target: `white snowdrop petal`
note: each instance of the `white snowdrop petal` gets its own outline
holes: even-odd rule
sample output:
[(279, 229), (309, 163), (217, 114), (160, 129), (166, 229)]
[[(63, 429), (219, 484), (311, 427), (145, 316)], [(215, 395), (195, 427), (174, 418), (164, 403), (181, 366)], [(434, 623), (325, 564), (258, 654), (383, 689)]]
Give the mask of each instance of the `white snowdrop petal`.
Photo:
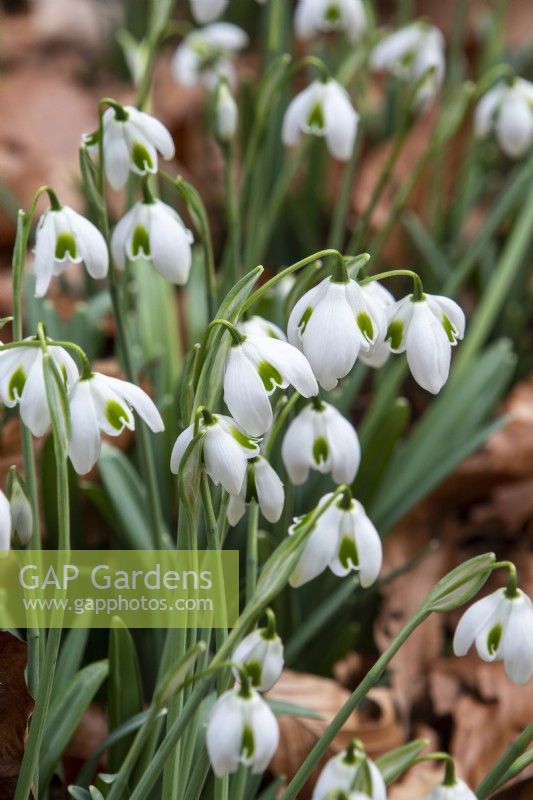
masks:
[(204, 458), (207, 473), (216, 484), (221, 484), (230, 494), (239, 495), (244, 479), (247, 465), (247, 459), (242, 448), (233, 437), (218, 424), (208, 426), (205, 436), (204, 447)]
[(11, 537), (11, 528), (12, 526), (10, 504), (4, 493), (0, 490), (0, 551), (5, 551), (10, 549)]
[(312, 580), (326, 569), (335, 556), (338, 538), (338, 527), (328, 514), (329, 508), (319, 519), (314, 529), (307, 538), (297, 564), (290, 577), (289, 582), (292, 587), (296, 588)]
[(190, 0), (191, 10), (193, 16), (197, 23), (204, 24), (211, 22), (223, 14), (228, 4), (228, 0)]
[(476, 796), (462, 780), (457, 780), (453, 786), (445, 786), (441, 784), (434, 789), (428, 797), (427, 800), (477, 800)]
[(283, 484), (278, 475), (265, 458), (259, 457), (254, 463), (254, 476), (256, 489), (261, 512), (269, 522), (274, 523), (280, 519), (284, 503), (284, 489)]
[(277, 721), (272, 711), (265, 701), (258, 695), (254, 700), (251, 712), (251, 725), (254, 737), (254, 743), (255, 747), (252, 760), (251, 771), (254, 774), (262, 774), (268, 766), (277, 748), (279, 741), (279, 729)]
[(533, 612), (529, 598), (522, 594), (519, 598), (511, 601), (511, 612), (503, 635), (502, 650), (506, 674), (516, 684), (526, 684), (533, 676)]
[(210, 762), (217, 777), (236, 772), (240, 763), (241, 745), (244, 724), (241, 701), (237, 698), (234, 691), (229, 691), (222, 695), (216, 702), (211, 712), (206, 731), (206, 744)]
[(35, 254), (34, 270), (36, 279), (35, 292), (35, 297), (41, 297), (45, 295), (51, 280), (53, 273), (56, 241), (55, 232), (55, 228), (52, 211), (47, 211), (40, 219), (36, 231)]
[(303, 484), (308, 478), (314, 438), (314, 434), (310, 409), (306, 409), (290, 422), (283, 440), (281, 453), (283, 462), (292, 483), (296, 485)]
[(68, 218), (74, 234), (79, 252), (82, 259), (90, 276), (95, 279), (102, 279), (107, 275), (109, 263), (107, 246), (104, 238), (96, 226), (84, 217), (71, 209), (65, 206), (64, 211)]
[(312, 800), (326, 800), (331, 791), (340, 790), (350, 791), (355, 778), (358, 764), (348, 764), (345, 762), (346, 752), (342, 752), (328, 760), (321, 772), (318, 779), (313, 792)]
[(361, 586), (364, 588), (371, 586), (376, 580), (381, 569), (383, 556), (381, 539), (376, 529), (361, 507), (353, 515), (353, 519), (354, 533), (359, 560), (359, 575)]
[(354, 147), (358, 124), (359, 116), (353, 107), (346, 91), (334, 81), (329, 81), (324, 100), (324, 113), (326, 125), (326, 140), (330, 154), (341, 161), (349, 161)]
[(278, 371), (303, 397), (308, 398), (318, 393), (318, 385), (308, 360), (294, 345), (268, 337), (263, 337), (259, 340), (254, 340), (257, 347), (266, 361), (273, 365)]
[(141, 388), (130, 382), (115, 378), (111, 376), (98, 375), (98, 377), (104, 381), (119, 397), (136, 411), (136, 412), (154, 433), (164, 431), (164, 424), (162, 418), (154, 403), (151, 399)]
[(524, 155), (529, 148), (533, 139), (533, 109), (530, 103), (526, 102), (515, 92), (508, 92), (501, 104), (495, 126), (497, 138), (504, 152), (511, 158), (519, 158)]
[(162, 157), (166, 160), (173, 158), (175, 153), (174, 143), (171, 135), (169, 131), (158, 119), (151, 115), (140, 111), (128, 105), (126, 109), (130, 116), (132, 125), (137, 128), (152, 146), (161, 153)]
[(271, 406), (263, 382), (260, 377), (255, 366), (245, 354), (243, 346), (239, 345), (230, 348), (226, 364), (224, 378), (224, 400), (235, 420), (252, 436), (258, 436), (264, 433), (271, 427), (273, 416)]
[(458, 339), (463, 339), (465, 330), (465, 317), (464, 313), (458, 304), (449, 298), (437, 295), (426, 295), (427, 301), (434, 313), (438, 312), (437, 316), (442, 321), (447, 319), (452, 325), (456, 333)]
[(128, 146), (122, 130), (123, 123), (116, 123), (109, 132), (104, 129), (104, 148), (105, 170), (107, 178), (113, 189), (117, 190), (122, 188), (127, 183), (130, 167), (130, 154)]
[(498, 606), (501, 600), (501, 592), (497, 591), (486, 597), (472, 604), (463, 615), (458, 624), (454, 635), (453, 644), (453, 649), (456, 656), (464, 656), (468, 651), (474, 642), (478, 634), (484, 625), (485, 621), (490, 618)]
[(282, 126), (282, 141), (284, 145), (290, 147), (296, 145), (304, 128), (308, 115), (317, 99), (317, 84), (315, 81), (291, 100), (284, 114)]
[(499, 105), (506, 93), (506, 89), (504, 85), (500, 84), (491, 89), (482, 97), (475, 110), (474, 117), (474, 129), (476, 134), (481, 137), (485, 136), (492, 130), (494, 126)]
[(137, 220), (142, 203), (135, 203), (133, 207), (121, 218), (115, 227), (111, 239), (111, 249), (114, 265), (121, 270), (125, 269), (128, 243), (130, 242), (133, 231), (137, 224)]
[(189, 445), (194, 437), (194, 425), (190, 425), (185, 430), (180, 433), (175, 442), (171, 453), (170, 466), (171, 470), (174, 474), (178, 473), (181, 461), (182, 458)]
[(451, 347), (446, 333), (441, 323), (437, 320), (428, 307), (427, 303), (422, 301), (415, 303), (406, 336), (406, 348), (408, 365), (415, 380), (421, 387), (434, 394), (438, 393), (447, 381), (450, 366), (451, 354)]
[(237, 525), (241, 518), (244, 516), (246, 508), (245, 501), (241, 493), (238, 495), (231, 495), (229, 499), (227, 514), (227, 518), (230, 525), (233, 526)]
[(215, 22), (201, 29), (199, 35), (207, 42), (218, 47), (223, 51), (236, 52), (246, 47), (249, 41), (247, 33), (241, 28), (233, 23), (225, 22)]
[(326, 410), (324, 418), (326, 429), (326, 437), (331, 453), (331, 469), (333, 481), (338, 484), (351, 484), (355, 477), (360, 463), (361, 453), (359, 440), (355, 429), (347, 419), (332, 406), (326, 404)]
[(101, 449), (101, 435), (97, 415), (94, 407), (90, 385), (90, 380), (81, 380), (70, 390), (69, 403), (71, 422), (71, 437), (69, 451), (69, 457), (76, 472), (80, 475), (84, 475), (90, 471), (98, 459)]
[(164, 204), (158, 202), (151, 207), (150, 228), (150, 241), (151, 259), (155, 267), (163, 277), (178, 285), (184, 285), (188, 280), (192, 259), (192, 251), (191, 247), (192, 235)]
[(287, 338), (290, 343), (302, 350), (302, 342), (301, 331), (304, 315), (312, 313), (317, 304), (327, 291), (329, 284), (329, 279), (325, 279), (306, 293), (297, 301), (292, 310), (289, 317), (287, 329)]

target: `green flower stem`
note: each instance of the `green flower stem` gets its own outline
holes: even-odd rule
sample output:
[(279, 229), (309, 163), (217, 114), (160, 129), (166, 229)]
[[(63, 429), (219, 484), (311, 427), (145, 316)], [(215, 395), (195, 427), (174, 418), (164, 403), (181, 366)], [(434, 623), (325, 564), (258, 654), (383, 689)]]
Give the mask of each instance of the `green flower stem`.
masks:
[(223, 146), (226, 210), (228, 233), (228, 240), (224, 256), (223, 263), (229, 262), (231, 266), (229, 273), (233, 284), (237, 282), (241, 276), (242, 272), (241, 249), (241, 222), (236, 187), (235, 150), (234, 143), (231, 142)]
[(247, 800), (245, 792), (246, 792), (246, 788), (248, 775), (248, 769), (245, 765), (240, 765), (232, 787), (232, 797), (235, 800)]
[(285, 402), (274, 419), (274, 422), (269, 432), (263, 447), (263, 454), (266, 459), (268, 459), (276, 440), (280, 433), (288, 417), (294, 408), (300, 396), (298, 392), (295, 390), (289, 399), (284, 398)]
[(281, 800), (295, 800), (320, 759), (324, 756), (335, 737), (354, 711), (366, 696), (369, 690), (378, 683), (390, 661), (411, 634), (430, 614), (428, 610), (420, 609), (407, 623), (402, 630), (372, 667), (348, 700), (334, 718), (309, 754), (281, 797)]
[(267, 281), (248, 297), (241, 307), (240, 315), (242, 315), (263, 296), (287, 276), (300, 269), (321, 259), (329, 256), (333, 256), (337, 259), (337, 263), (344, 266), (344, 259), (341, 253), (337, 250), (329, 248), (317, 252), (287, 267), (283, 270)]
[(176, 4), (176, 0), (158, 0), (152, 3), (150, 27), (146, 42), (148, 54), (145, 70), (139, 83), (136, 102), (139, 109), (143, 109), (148, 102), (152, 79), (155, 60), (158, 51), (158, 47), (165, 35), (168, 25), (170, 17)]
[(250, 602), (256, 589), (258, 565), (258, 530), (259, 508), (258, 503), (253, 499), (249, 505), (248, 514), (246, 560), (246, 602)]
[(440, 761), (445, 763), (445, 773), (443, 781), (443, 786), (452, 786), (456, 783), (455, 762), (450, 754), (443, 752), (434, 752), (417, 757), (414, 762), (416, 764), (431, 761)]
[[(27, 800), (33, 783), (37, 783), (37, 774), (39, 754), (52, 692), (53, 682), (61, 638), (61, 627), (55, 627), (50, 629), (47, 639), (41, 677), (38, 692), (16, 790), (13, 800)], [(58, 549), (64, 551), (70, 550), (70, 514), (67, 454), (62, 431), (57, 423), (57, 415), (52, 413), (53, 438), (56, 467), (58, 522)]]
[(345, 165), (341, 188), (335, 205), (331, 227), (329, 235), (328, 246), (335, 249), (341, 249), (344, 243), (344, 239), (354, 180), (356, 170), (358, 163), (361, 145), (361, 124), (359, 124), (359, 129), (354, 144), (349, 162)]
[(477, 787), (475, 792), (479, 800), (485, 800), (490, 797), (495, 790), (500, 786), (504, 777), (512, 767), (514, 763), (530, 745), (533, 741), (533, 723), (531, 723), (517, 738)]

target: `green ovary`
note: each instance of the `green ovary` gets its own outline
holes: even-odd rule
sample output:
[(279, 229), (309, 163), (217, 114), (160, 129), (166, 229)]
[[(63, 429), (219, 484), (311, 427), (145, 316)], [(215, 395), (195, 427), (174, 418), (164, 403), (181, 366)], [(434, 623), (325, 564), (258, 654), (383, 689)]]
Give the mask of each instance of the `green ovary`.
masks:
[(118, 431), (121, 431), (128, 420), (128, 415), (126, 409), (115, 400), (109, 400), (106, 405), (105, 412), (105, 417), (113, 428)]
[(327, 440), (322, 436), (320, 436), (315, 439), (313, 446), (312, 452), (313, 458), (316, 464), (325, 463), (328, 457), (329, 452), (329, 448)]
[(503, 630), (502, 624), (498, 623), (490, 630), (487, 639), (487, 646), (488, 652), (492, 655), (494, 655), (498, 649), (501, 641)]
[(353, 538), (349, 536), (343, 536), (340, 546), (338, 556), (338, 557), (341, 564), (346, 570), (353, 566), (357, 567), (359, 564), (359, 558), (355, 542)]
[(132, 161), (139, 170), (144, 171), (153, 169), (154, 166), (152, 158), (146, 147), (140, 142), (135, 142), (132, 147), (131, 154)]
[(131, 244), (131, 251), (133, 256), (136, 257), (143, 255), (148, 257), (150, 253), (150, 243), (149, 234), (146, 228), (141, 225), (137, 225), (133, 232)]
[(387, 330), (386, 339), (390, 341), (391, 348), (394, 350), (398, 349), (401, 345), (404, 335), (404, 327), (403, 323), (399, 320), (393, 320), (389, 325)]
[(10, 400), (15, 401), (20, 398), (27, 378), (26, 374), (22, 367), (18, 367), (16, 371), (11, 376), (8, 387), (8, 396)]
[(278, 386), (280, 386), (283, 382), (282, 376), (276, 368), (268, 362), (264, 361), (258, 364), (258, 373), (267, 392), (271, 392)]
[(56, 244), (54, 256), (56, 260), (61, 261), (68, 258), (73, 261), (77, 258), (77, 251), (75, 237), (69, 232), (61, 232), (56, 239)]

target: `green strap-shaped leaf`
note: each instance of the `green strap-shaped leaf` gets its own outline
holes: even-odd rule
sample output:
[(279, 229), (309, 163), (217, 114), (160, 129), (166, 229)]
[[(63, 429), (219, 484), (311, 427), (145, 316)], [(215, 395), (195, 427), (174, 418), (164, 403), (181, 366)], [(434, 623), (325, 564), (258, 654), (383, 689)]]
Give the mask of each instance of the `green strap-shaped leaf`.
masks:
[[(143, 694), (140, 669), (134, 642), (129, 631), (120, 618), (116, 617), (112, 621), (112, 627), (110, 631), (109, 648), (108, 716), (110, 732), (114, 730), (143, 710)], [(109, 748), (109, 768), (111, 772), (118, 771), (125, 758), (133, 740), (133, 734), (118, 741)]]

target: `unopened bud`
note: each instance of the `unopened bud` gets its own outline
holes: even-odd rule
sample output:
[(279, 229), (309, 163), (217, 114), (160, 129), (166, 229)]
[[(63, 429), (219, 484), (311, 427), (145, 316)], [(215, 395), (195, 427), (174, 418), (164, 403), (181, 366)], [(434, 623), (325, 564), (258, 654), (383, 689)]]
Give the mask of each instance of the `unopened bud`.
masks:
[(7, 488), (7, 495), (10, 503), (11, 523), (11, 537), (14, 543), (22, 547), (26, 547), (30, 542), (32, 537), (33, 521), (33, 515), (31, 506), (26, 494), (23, 481), (15, 467), (11, 467), (8, 477)]
[(236, 102), (226, 82), (221, 82), (217, 90), (215, 114), (216, 135), (222, 142), (229, 143), (234, 137), (237, 129), (238, 119), (238, 111)]

